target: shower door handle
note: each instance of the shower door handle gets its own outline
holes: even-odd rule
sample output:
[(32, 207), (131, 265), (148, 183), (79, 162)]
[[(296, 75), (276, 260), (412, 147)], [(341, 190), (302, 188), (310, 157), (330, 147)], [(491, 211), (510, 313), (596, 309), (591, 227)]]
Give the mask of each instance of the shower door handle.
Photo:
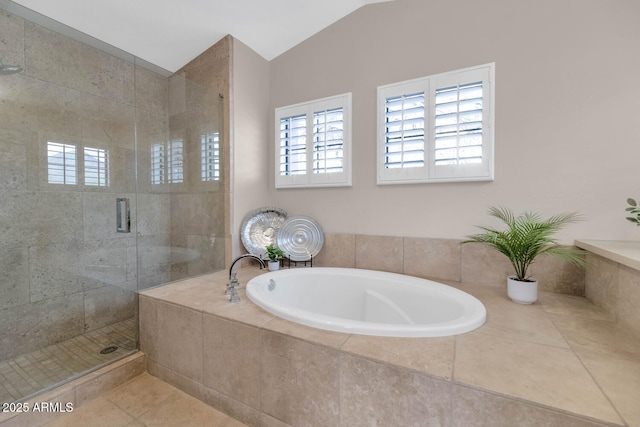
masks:
[(116, 228), (118, 233), (130, 233), (131, 229), (130, 207), (130, 203), (129, 198), (116, 198)]

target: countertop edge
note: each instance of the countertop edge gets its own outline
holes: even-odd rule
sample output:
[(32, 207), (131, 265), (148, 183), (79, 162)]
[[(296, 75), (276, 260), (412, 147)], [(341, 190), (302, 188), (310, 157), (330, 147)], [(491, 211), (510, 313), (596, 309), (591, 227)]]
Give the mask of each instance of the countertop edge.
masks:
[(621, 264), (640, 271), (640, 241), (596, 240), (576, 240), (575, 245), (580, 248)]

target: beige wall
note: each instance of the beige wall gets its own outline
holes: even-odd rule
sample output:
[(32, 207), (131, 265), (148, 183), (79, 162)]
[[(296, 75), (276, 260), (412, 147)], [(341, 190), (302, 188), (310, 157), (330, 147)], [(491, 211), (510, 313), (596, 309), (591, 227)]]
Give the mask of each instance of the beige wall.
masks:
[[(640, 40), (640, 4), (635, 0), (606, 1), (602, 0), (529, 1), (397, 0), (390, 2), (366, 6), (270, 62), (269, 130), (264, 142), (267, 146), (269, 203), (285, 209), (291, 214), (309, 214), (318, 220), (326, 232), (418, 237), (459, 238), (476, 230), (474, 225), (487, 223), (486, 208), (491, 205), (506, 205), (517, 211), (534, 209), (546, 215), (575, 210), (584, 214), (588, 221), (570, 226), (560, 237), (568, 242), (576, 238), (638, 239), (638, 230), (625, 220), (626, 197), (640, 197), (636, 167), (640, 154), (640, 140), (633, 124), (638, 122), (640, 107), (640, 56), (637, 51)], [(487, 183), (462, 183), (376, 186), (376, 86), (489, 62), (496, 62), (495, 182)], [(273, 180), (273, 108), (350, 91), (353, 95), (353, 184), (352, 188), (274, 190)], [(245, 198), (244, 208), (255, 207), (248, 198), (257, 195), (253, 189)], [(238, 90), (247, 84), (235, 81)], [(254, 149), (265, 150), (257, 142)]]

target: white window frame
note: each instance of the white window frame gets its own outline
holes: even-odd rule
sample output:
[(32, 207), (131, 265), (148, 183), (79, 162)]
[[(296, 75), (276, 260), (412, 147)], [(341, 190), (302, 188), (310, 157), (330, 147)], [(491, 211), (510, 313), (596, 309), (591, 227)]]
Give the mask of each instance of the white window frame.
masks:
[[(378, 130), (377, 139), (377, 185), (474, 181), (494, 181), (494, 136), (495, 62), (477, 66), (377, 87), (377, 98), (378, 107), (377, 116)], [(454, 85), (461, 85), (482, 80), (482, 157), (479, 164), (435, 165), (435, 94), (437, 90)], [(385, 164), (386, 160), (386, 100), (393, 97), (412, 94), (423, 92), (425, 96), (424, 117), (424, 166), (412, 167), (387, 168)]]
[[(275, 188), (282, 188), (332, 187), (351, 186), (352, 179), (351, 152), (352, 143), (351, 139), (352, 93), (345, 93), (339, 95), (288, 106), (280, 107), (275, 109), (275, 168)], [(314, 113), (337, 108), (342, 108), (343, 116), (342, 153), (343, 159), (341, 172), (321, 173), (314, 173), (313, 164), (314, 143), (313, 139)], [(283, 118), (306, 115), (306, 169), (303, 173), (293, 174), (281, 174), (280, 168), (281, 164), (281, 136), (280, 123)]]

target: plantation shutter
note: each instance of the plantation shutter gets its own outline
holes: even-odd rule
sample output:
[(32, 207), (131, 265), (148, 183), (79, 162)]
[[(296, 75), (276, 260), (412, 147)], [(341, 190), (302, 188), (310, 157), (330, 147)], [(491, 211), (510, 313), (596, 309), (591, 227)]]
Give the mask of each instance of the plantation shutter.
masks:
[(75, 145), (53, 142), (49, 141), (47, 144), (48, 181), (48, 183), (53, 184), (76, 185), (77, 181), (77, 149)]
[(167, 183), (183, 183), (184, 179), (184, 163), (183, 140), (181, 139), (174, 140), (170, 141), (169, 140), (167, 152), (168, 156), (167, 161), (167, 169), (168, 173), (167, 178)]
[(151, 148), (151, 183), (156, 185), (165, 184), (174, 184), (183, 182), (184, 166), (183, 143), (182, 139), (172, 140), (172, 141), (157, 143), (153, 144)]
[(483, 86), (482, 81), (435, 89), (435, 165), (464, 164), (478, 163), (482, 162), (483, 123)]
[(304, 103), (279, 108), (275, 110), (276, 120), (276, 188), (335, 186), (351, 186), (351, 131), (350, 127), (351, 113), (351, 94), (347, 93)]
[(307, 127), (306, 120), (306, 114), (294, 116), (280, 119), (280, 166), (279, 171), (280, 175), (297, 175), (306, 173), (306, 131)]
[(218, 131), (213, 131), (201, 134), (201, 178), (202, 182), (220, 181), (220, 135)]
[(494, 63), (425, 77), (378, 87), (378, 147), (377, 184), (394, 184), (463, 181), (493, 181), (493, 104), (494, 90), (493, 85)]
[(109, 162), (109, 154), (107, 150), (96, 148), (84, 147), (84, 169), (85, 185), (92, 186), (98, 186), (107, 187), (110, 185)]
[(481, 180), (492, 179), (493, 169), (493, 150), (492, 111), (491, 66), (482, 66), (435, 76), (432, 80), (433, 91), (430, 102), (432, 110), (433, 127), (431, 131), (431, 151), (433, 159), (429, 176), (435, 180)]
[(384, 168), (394, 168), (423, 167), (425, 159), (425, 127), (424, 92), (415, 93), (413, 94), (396, 96), (385, 99), (385, 147)]
[(335, 109), (320, 111), (314, 113), (313, 124), (314, 122), (313, 135), (314, 146), (313, 149), (313, 173), (328, 173), (343, 172), (343, 155), (344, 135), (343, 108), (335, 108)]

